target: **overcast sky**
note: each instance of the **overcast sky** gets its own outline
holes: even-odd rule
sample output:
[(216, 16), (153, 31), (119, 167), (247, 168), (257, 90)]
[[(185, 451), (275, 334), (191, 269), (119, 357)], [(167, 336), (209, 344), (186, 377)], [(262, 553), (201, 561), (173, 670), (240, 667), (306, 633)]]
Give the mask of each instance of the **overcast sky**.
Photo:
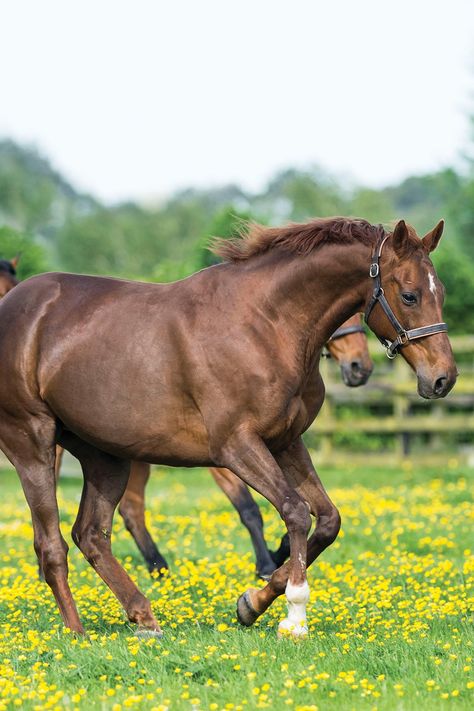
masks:
[(470, 0), (331, 0), (187, 0), (83, 0), (74, 3), (61, 0), (0, 0), (0, 135), (37, 145), (74, 184), (109, 201), (129, 198), (148, 199), (190, 185), (205, 187), (234, 181), (256, 190), (279, 168), (317, 163), (341, 176), (375, 186), (395, 181), (408, 174), (427, 171), (457, 162), (468, 139), (467, 113), (474, 111), (474, 3)]

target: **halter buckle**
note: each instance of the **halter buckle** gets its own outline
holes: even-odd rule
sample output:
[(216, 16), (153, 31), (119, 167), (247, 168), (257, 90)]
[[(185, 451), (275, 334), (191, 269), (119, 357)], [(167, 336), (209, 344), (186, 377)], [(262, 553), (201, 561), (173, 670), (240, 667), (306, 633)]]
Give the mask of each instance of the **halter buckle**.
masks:
[(398, 337), (399, 345), (401, 346), (405, 345), (409, 342), (410, 338), (406, 330), (399, 332)]
[(379, 265), (376, 261), (370, 265), (369, 273), (369, 277), (376, 278), (379, 274), (380, 268), (379, 270)]

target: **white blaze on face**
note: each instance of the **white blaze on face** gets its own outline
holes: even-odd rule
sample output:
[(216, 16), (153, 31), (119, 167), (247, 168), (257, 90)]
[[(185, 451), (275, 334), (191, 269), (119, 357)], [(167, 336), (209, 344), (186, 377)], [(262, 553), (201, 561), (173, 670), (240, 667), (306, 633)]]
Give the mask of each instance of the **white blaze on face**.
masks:
[(299, 585), (293, 585), (289, 580), (286, 587), (286, 593), (288, 612), (287, 617), (280, 622), (278, 630), (280, 635), (288, 634), (295, 636), (308, 635), (308, 629), (306, 623), (306, 606), (309, 600), (310, 589), (307, 581)]
[(436, 295), (437, 288), (434, 276), (431, 272), (428, 272), (429, 286), (430, 292), (434, 295)]

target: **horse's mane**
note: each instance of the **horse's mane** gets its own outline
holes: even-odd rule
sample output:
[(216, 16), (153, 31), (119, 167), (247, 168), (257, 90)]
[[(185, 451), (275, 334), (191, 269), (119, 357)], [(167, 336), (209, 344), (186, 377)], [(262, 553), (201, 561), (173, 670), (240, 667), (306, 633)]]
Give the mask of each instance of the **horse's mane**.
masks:
[(0, 259), (0, 272), (6, 272), (14, 276), (16, 275), (16, 271), (10, 261), (2, 259)]
[(247, 223), (243, 222), (239, 237), (230, 239), (215, 238), (211, 244), (211, 251), (226, 261), (240, 262), (272, 250), (277, 250), (300, 255), (305, 255), (322, 245), (328, 243), (337, 244), (356, 240), (368, 245), (375, 244), (378, 238), (386, 234), (384, 227), (380, 225), (374, 225), (362, 219), (352, 219), (341, 217), (332, 217), (328, 218), (317, 218), (305, 223), (293, 223), (280, 227), (268, 227), (255, 223)]

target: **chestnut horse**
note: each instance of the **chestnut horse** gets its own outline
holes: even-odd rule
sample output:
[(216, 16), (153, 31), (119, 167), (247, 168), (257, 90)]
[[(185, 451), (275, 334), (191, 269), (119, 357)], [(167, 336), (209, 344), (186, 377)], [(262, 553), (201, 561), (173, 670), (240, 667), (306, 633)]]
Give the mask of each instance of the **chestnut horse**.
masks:
[[(244, 482), (226, 468), (210, 468), (215, 481), (237, 510), (243, 524), (249, 532), (256, 556), (256, 571), (258, 576), (268, 580), (273, 571), (285, 561), (289, 554), (289, 543), (287, 533), (283, 536), (277, 551), (269, 551), (263, 532), (263, 520), (258, 506)], [(146, 562), (150, 572), (163, 570), (168, 568), (167, 562), (157, 548), (145, 524), (145, 490), (150, 474), (150, 466), (147, 462), (132, 461), (126, 490), (119, 504), (119, 511), (128, 530), (134, 539)], [(343, 379), (347, 386), (356, 387), (365, 384), (370, 376), (373, 366), (367, 347), (367, 342), (360, 315), (357, 314), (348, 319), (331, 337), (326, 345), (328, 356), (332, 357), (339, 363)], [(19, 260), (18, 256), (11, 260), (0, 260), (0, 298), (19, 283), (16, 277), (16, 269)], [(56, 452), (56, 480), (58, 480), (64, 449), (57, 445)]]
[[(238, 600), (238, 619), (249, 626), (285, 591), (289, 615), (279, 624), (281, 634), (306, 635), (307, 567), (337, 538), (341, 519), (316, 473), (301, 436), (315, 418), (324, 399), (324, 386), (316, 365), (325, 342), (350, 315), (366, 310), (366, 320), (393, 357), (399, 350), (417, 374), (419, 395), (431, 399), (446, 396), (458, 375), (442, 317), (443, 288), (428, 257), (443, 233), (442, 221), (421, 240), (403, 220), (390, 232), (359, 219), (329, 218), (279, 228), (252, 226), (244, 239), (218, 243), (214, 251), (227, 260), (177, 283), (156, 285), (69, 274), (50, 274), (33, 277), (12, 290), (0, 301), (0, 446), (17, 470), (32, 514), (35, 549), (46, 580), (55, 596), (66, 627), (80, 633), (84, 632), (67, 580), (67, 546), (60, 532), (54, 469), (56, 442), (80, 459), (85, 481), (79, 512), (71, 534), (84, 555), (121, 602), (130, 620), (146, 632), (161, 634), (150, 604), (112, 555), (110, 538), (114, 511), (126, 489), (131, 459), (168, 465), (226, 467), (268, 499), (280, 513), (289, 534), (291, 559), (276, 570), (263, 589), (246, 591)], [(308, 539), (312, 513), (317, 526)]]
[[(237, 510), (242, 523), (249, 532), (255, 553), (257, 576), (267, 580), (273, 571), (285, 561), (289, 555), (289, 543), (287, 533), (283, 536), (278, 550), (270, 552), (266, 543), (263, 531), (263, 522), (259, 507), (252, 496), (247, 485), (227, 468), (211, 468), (210, 471), (215, 481)], [(156, 546), (145, 524), (145, 490), (150, 474), (150, 465), (144, 462), (132, 461), (127, 487), (118, 508), (128, 530), (134, 539), (146, 562), (150, 572), (157, 571), (168, 568), (166, 561)], [(360, 314), (356, 314), (346, 321), (331, 337), (326, 345), (328, 354), (339, 363), (343, 380), (347, 386), (356, 387), (366, 383), (373, 369), (373, 365), (368, 352), (366, 335), (362, 326)]]

